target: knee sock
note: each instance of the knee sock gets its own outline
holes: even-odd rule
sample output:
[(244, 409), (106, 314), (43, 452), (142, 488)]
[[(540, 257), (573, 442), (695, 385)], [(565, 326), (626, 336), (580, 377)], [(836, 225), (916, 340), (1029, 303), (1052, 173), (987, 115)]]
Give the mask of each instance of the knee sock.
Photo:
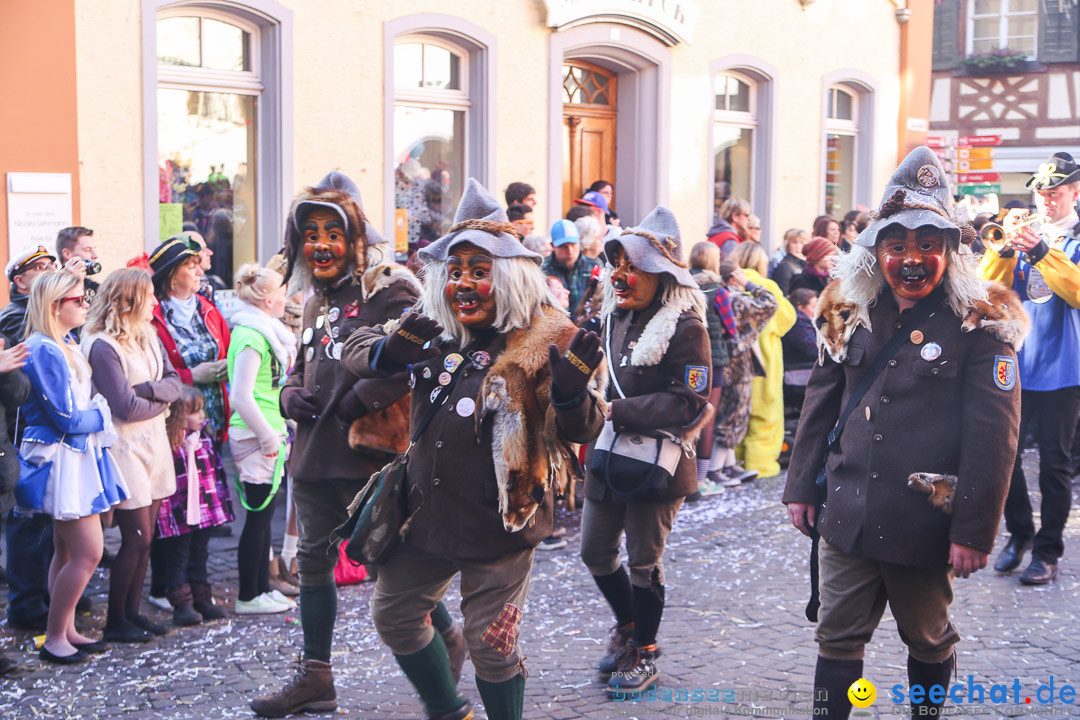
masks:
[(863, 676), (863, 660), (838, 660), (825, 658), (818, 655), (814, 681), (814, 691), (813, 712), (814, 716), (833, 720), (847, 720), (851, 711), (852, 706), (847, 694), (851, 684)]
[(317, 586), (301, 586), (299, 595), (300, 617), (304, 636), (303, 645), (303, 657), (326, 662), (331, 662), (331, 649), (333, 632), (336, 618), (337, 601), (336, 584)]
[(911, 703), (912, 718), (929, 718), (942, 716), (944, 701), (935, 703), (929, 700), (929, 689), (936, 684), (948, 690), (950, 677), (953, 671), (955, 655), (952, 655), (944, 661), (937, 663), (924, 663), (909, 655), (907, 663), (909, 683), (909, 688), (915, 685), (921, 685), (925, 691), (924, 700), (920, 703)]
[(520, 674), (508, 680), (498, 683), (491, 683), (476, 676), (476, 684), (490, 720), (521, 720), (523, 713), (523, 707), (525, 684), (525, 677)]
[(623, 626), (634, 621), (634, 605), (629, 576), (624, 566), (620, 566), (614, 573), (602, 576), (593, 575), (595, 582), (614, 612), (617, 624)]
[(286, 534), (284, 537), (280, 556), (284, 562), (287, 570), (290, 569), (292, 561), (296, 558), (298, 547), (298, 536)]
[(651, 645), (655, 643), (663, 612), (665, 595), (664, 586), (658, 582), (653, 582), (651, 587), (647, 588), (632, 586), (634, 630), (632, 641), (639, 646)]
[(393, 654), (400, 667), (416, 689), (429, 715), (436, 715), (453, 711), (463, 706), (466, 702), (463, 696), (459, 693), (451, 672), (447, 648), (441, 635), (436, 631), (431, 642), (424, 649), (409, 655)]
[(444, 633), (452, 627), (454, 622), (450, 614), (443, 601), (439, 601), (430, 614), (433, 627), (441, 634)]

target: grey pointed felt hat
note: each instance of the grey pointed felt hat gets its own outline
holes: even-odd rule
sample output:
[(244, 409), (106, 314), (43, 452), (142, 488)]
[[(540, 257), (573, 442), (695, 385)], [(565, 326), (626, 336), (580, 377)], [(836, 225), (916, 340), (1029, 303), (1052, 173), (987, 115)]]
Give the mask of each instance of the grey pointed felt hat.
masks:
[[(633, 264), (644, 271), (652, 273), (666, 273), (671, 276), (681, 285), (692, 288), (698, 287), (686, 266), (677, 264), (683, 262), (683, 258), (680, 231), (675, 216), (669, 209), (663, 206), (658, 206), (643, 219), (639, 225), (624, 230), (622, 235), (605, 243), (605, 253), (609, 259), (613, 258), (617, 249), (621, 248), (625, 250)], [(666, 252), (655, 245), (649, 237), (655, 238)]]
[[(527, 249), (511, 231), (507, 214), (499, 202), (476, 180), (470, 177), (467, 181), (454, 220), (454, 225), (451, 232), (418, 251), (425, 262), (445, 262), (452, 248), (459, 244), (470, 243), (487, 251), (492, 257), (501, 258), (524, 257), (541, 264), (542, 256)], [(489, 229), (461, 226), (469, 221), (482, 221)]]
[[(312, 188), (316, 194), (332, 190), (345, 193), (352, 199), (363, 213), (363, 202), (357, 185), (345, 174), (335, 170), (327, 174)], [(316, 206), (331, 209), (339, 214), (348, 229), (349, 221), (347, 215), (340, 206), (334, 203), (315, 200), (304, 200), (295, 205), (291, 219), (299, 232), (298, 218), (302, 209)], [(367, 219), (365, 214), (364, 218), (365, 232), (368, 245), (387, 243), (388, 241)]]
[(899, 166), (888, 183), (877, 212), (872, 215), (872, 220), (854, 242), (860, 246), (875, 247), (880, 230), (895, 224), (911, 230), (926, 226), (933, 226), (944, 231), (945, 236), (958, 246), (961, 239), (961, 232), (955, 220), (955, 209), (952, 192), (945, 172), (938, 158), (929, 147), (920, 146), (911, 151)]

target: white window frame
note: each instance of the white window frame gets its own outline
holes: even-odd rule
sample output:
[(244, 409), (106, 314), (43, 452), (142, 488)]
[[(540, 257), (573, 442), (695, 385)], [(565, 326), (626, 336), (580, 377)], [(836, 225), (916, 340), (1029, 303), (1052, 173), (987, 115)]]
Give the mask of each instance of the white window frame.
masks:
[[(293, 127), (292, 102), (293, 12), (274, 0), (249, 0), (224, 2), (205, 0), (178, 3), (173, 0), (142, 0), (142, 58), (144, 177), (144, 244), (148, 251), (157, 246), (159, 234), (158, 135), (157, 92), (158, 88), (259, 95), (255, 116), (256, 128), (256, 257), (263, 261), (279, 250), (282, 219), (289, 207), (295, 190), (293, 179)], [(249, 71), (227, 71), (159, 64), (157, 58), (157, 20), (179, 16), (199, 16), (231, 24), (249, 33)]]
[[(998, 17), (999, 21), (997, 49), (1008, 49), (1008, 19), (1012, 17), (1033, 16), (1035, 21), (1032, 38), (1033, 42), (1033, 48), (1028, 58), (1034, 60), (1038, 51), (1040, 13), (1039, 12), (1039, 5), (1042, 0), (1036, 0), (1035, 9), (1031, 11), (1022, 11), (1010, 12), (1009, 7), (1011, 0), (1001, 0), (1001, 13), (975, 15), (976, 4), (973, 0), (969, 1), (966, 23), (965, 55), (970, 56), (974, 54), (974, 24), (976, 20)], [(1030, 36), (1018, 36), (1026, 38)]]
[[(757, 82), (748, 76), (733, 70), (727, 70), (713, 74), (713, 130), (722, 127), (752, 130), (753, 134), (751, 141), (751, 160), (748, 177), (750, 192), (746, 199), (755, 207), (756, 200), (755, 183), (757, 172), (757, 156), (756, 147), (758, 126), (757, 115)], [(749, 100), (749, 111), (720, 110), (715, 108), (716, 90), (716, 79), (722, 76), (734, 78), (748, 86)], [(710, 151), (712, 156), (713, 170), (710, 187), (715, 183), (715, 140)], [(710, 198), (710, 207), (712, 206), (714, 198)]]
[[(835, 71), (824, 75), (822, 86), (822, 105), (821, 110), (822, 126), (819, 180), (819, 210), (824, 213), (826, 198), (826, 178), (828, 170), (828, 135), (833, 134), (854, 136), (852, 174), (852, 196), (849, 201), (851, 207), (861, 204), (869, 206), (873, 203), (871, 182), (874, 169), (872, 152), (876, 131), (876, 96), (879, 89), (878, 84), (873, 77), (859, 70), (850, 68)], [(830, 102), (834, 90), (840, 90), (852, 96), (852, 119), (831, 118)]]
[[(384, 107), (383, 228), (387, 238), (395, 238), (394, 127), (396, 106), (404, 106), (465, 111), (463, 138), (463, 175), (473, 177), (489, 188), (496, 178), (495, 150), (496, 126), (496, 37), (477, 25), (456, 16), (438, 13), (417, 13), (396, 18), (384, 23)], [(445, 48), (456, 54), (460, 58), (459, 74), (462, 90), (397, 89), (394, 71), (394, 50), (398, 43), (417, 42)]]

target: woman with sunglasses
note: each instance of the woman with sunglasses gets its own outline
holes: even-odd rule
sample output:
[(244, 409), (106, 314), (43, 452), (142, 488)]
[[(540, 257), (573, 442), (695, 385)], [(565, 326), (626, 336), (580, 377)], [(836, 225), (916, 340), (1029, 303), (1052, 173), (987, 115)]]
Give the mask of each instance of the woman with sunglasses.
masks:
[(91, 372), (71, 333), (85, 323), (87, 307), (81, 280), (71, 273), (51, 271), (38, 276), (31, 290), (27, 311), (29, 356), (24, 370), (31, 380), (31, 394), (21, 410), (25, 427), (20, 448), (20, 477), (16, 492), (17, 511), (48, 513), (53, 519), (55, 553), (49, 571), (50, 601), (45, 642), (40, 651), (41, 660), (61, 664), (81, 663), (89, 653), (105, 651), (109, 646), (94, 642), (77, 631), (74, 623), (75, 607), (101, 557), (103, 545), (102, 527), (98, 516), (129, 497), (128, 487), (107, 449), (116, 438), (108, 405), (101, 395), (92, 396)]

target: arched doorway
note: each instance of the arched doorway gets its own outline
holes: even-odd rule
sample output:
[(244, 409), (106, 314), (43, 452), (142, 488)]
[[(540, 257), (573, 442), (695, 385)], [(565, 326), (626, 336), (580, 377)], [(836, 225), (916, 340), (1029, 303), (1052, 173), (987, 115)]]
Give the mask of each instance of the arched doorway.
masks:
[[(657, 205), (668, 202), (670, 102), (670, 49), (642, 30), (613, 23), (589, 23), (553, 32), (549, 42), (549, 167), (547, 191), (550, 223), (562, 216), (575, 198), (594, 181), (601, 179), (614, 183), (615, 207), (625, 227), (640, 220)], [(571, 139), (571, 123), (576, 133)]]
[(564, 66), (563, 85), (563, 110), (564, 130), (563, 135), (562, 210), (566, 213), (575, 198), (579, 198), (592, 183), (602, 179), (613, 183), (615, 179), (617, 111), (617, 90), (618, 78), (615, 72), (582, 60), (568, 60)]

